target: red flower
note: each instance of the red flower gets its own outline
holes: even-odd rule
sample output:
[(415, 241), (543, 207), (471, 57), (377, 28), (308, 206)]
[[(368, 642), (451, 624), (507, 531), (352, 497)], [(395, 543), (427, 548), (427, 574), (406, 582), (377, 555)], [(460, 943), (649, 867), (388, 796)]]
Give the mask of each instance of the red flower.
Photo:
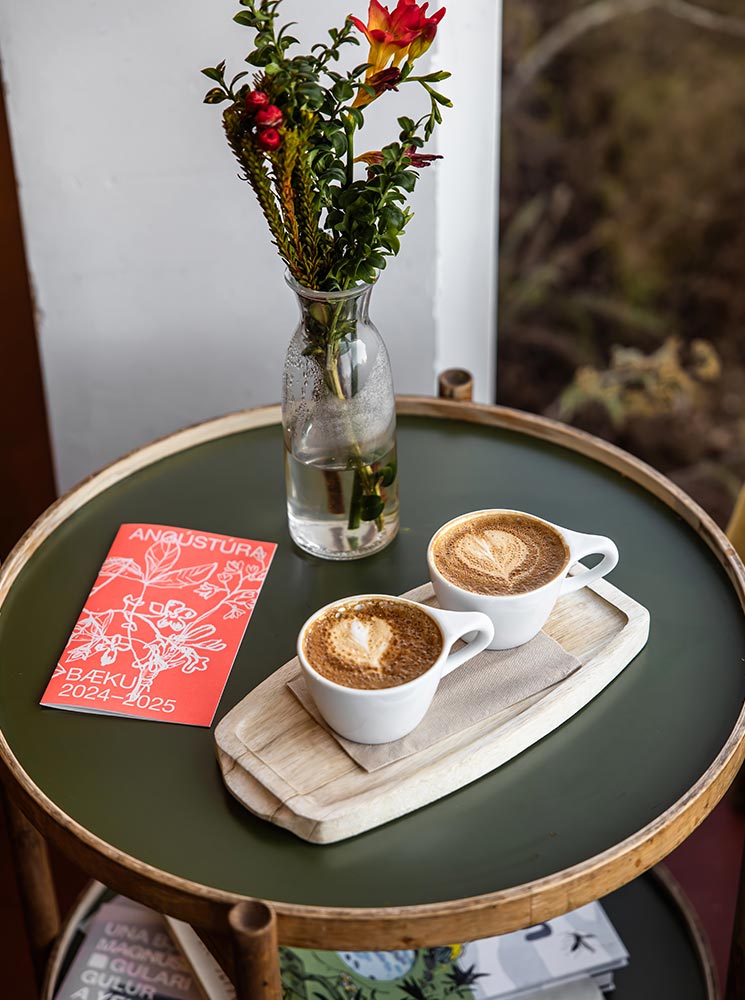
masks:
[(354, 102), (353, 107), (359, 107), (364, 106), (370, 103), (383, 93), (390, 90), (398, 90), (397, 84), (400, 82), (401, 72), (396, 66), (384, 69), (365, 80), (366, 85), (373, 88), (374, 94), (370, 93), (364, 89), (360, 89)]
[[(430, 165), (434, 161), (443, 157), (438, 154), (431, 154), (417, 153), (414, 146), (410, 146), (405, 149), (405, 154), (410, 161), (410, 165), (416, 168), (422, 168)], [(383, 161), (382, 151), (371, 151), (355, 157), (355, 162), (364, 162), (369, 166), (382, 165)]]
[(350, 15), (351, 21), (370, 41), (370, 50), (368, 61), (372, 64), (367, 74), (368, 79), (385, 68), (391, 58), (393, 67), (399, 66), (406, 56), (413, 60), (419, 57), (428, 49), (435, 37), (438, 25), (447, 10), (443, 7), (431, 16), (427, 14), (428, 2), (420, 4), (415, 0), (399, 0), (394, 10), (390, 11), (377, 0), (370, 0), (367, 26), (357, 18)]
[(270, 128), (275, 129), (282, 125), (283, 121), (283, 114), (279, 107), (272, 105), (268, 105), (255, 113), (254, 121), (255, 125), (260, 129)]
[(281, 144), (281, 137), (279, 132), (274, 128), (269, 127), (259, 131), (256, 135), (256, 143), (262, 149), (269, 152), (276, 150)]
[(269, 97), (265, 92), (258, 90), (252, 90), (247, 93), (245, 99), (245, 104), (248, 111), (254, 113), (262, 108), (266, 108), (269, 104)]
[(413, 147), (409, 147), (405, 151), (412, 167), (421, 168), (429, 166), (436, 160), (443, 158), (441, 154), (435, 154), (417, 153)]

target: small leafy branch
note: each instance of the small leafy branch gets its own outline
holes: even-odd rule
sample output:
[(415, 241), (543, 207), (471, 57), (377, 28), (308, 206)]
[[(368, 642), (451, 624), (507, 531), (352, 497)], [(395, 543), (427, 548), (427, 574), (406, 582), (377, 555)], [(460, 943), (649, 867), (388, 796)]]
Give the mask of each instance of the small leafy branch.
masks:
[[(315, 44), (309, 54), (292, 54), (299, 41), (289, 33), (292, 25), (276, 26), (282, 0), (239, 0), (243, 9), (233, 19), (254, 32), (254, 45), (245, 60), (255, 71), (249, 85), (246, 70), (226, 80), (224, 61), (202, 71), (215, 85), (203, 99), (209, 104), (230, 103), (223, 113), (224, 130), (243, 177), (253, 187), (275, 244), (292, 277), (302, 286), (323, 291), (343, 290), (362, 282), (372, 282), (400, 248), (400, 238), (413, 214), (405, 204), (418, 179), (417, 169), (428, 165), (437, 157), (419, 152), (442, 120), (442, 109), (452, 103), (435, 88), (451, 74), (439, 71), (417, 76), (414, 63), (430, 47), (445, 9), (428, 16), (427, 3), (399, 0), (393, 12), (371, 0), (367, 25), (351, 15), (340, 29), (330, 28), (327, 41)], [(398, 137), (383, 148), (355, 156), (355, 139), (365, 123), (364, 109), (385, 93), (413, 83), (423, 87), (429, 98), (430, 111), (418, 120), (398, 117)], [(343, 73), (336, 67), (346, 46), (358, 44), (357, 29), (370, 41), (368, 60)], [(358, 163), (365, 166), (365, 176), (355, 176)]]

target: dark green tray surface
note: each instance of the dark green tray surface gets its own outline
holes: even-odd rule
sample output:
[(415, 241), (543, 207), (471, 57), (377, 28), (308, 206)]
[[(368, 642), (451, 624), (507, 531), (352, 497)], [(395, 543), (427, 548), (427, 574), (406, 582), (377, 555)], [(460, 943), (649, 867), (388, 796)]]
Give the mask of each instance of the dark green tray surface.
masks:
[[(280, 901), (337, 906), (372, 906), (428, 903), (487, 893), (550, 875), (609, 849), (659, 816), (701, 776), (727, 741), (745, 698), (745, 628), (738, 600), (723, 570), (700, 538), (670, 509), (622, 476), (569, 450), (513, 432), (452, 421), (407, 417), (399, 423), (402, 531), (388, 550), (362, 561), (335, 565), (307, 557), (293, 546), (287, 533), (280, 429), (274, 426), (228, 436), (157, 462), (106, 491), (61, 525), (29, 561), (0, 612), (0, 725), (23, 768), (54, 802), (98, 837), (144, 862), (208, 886)], [(575, 529), (611, 535), (620, 547), (621, 561), (610, 580), (651, 610), (649, 645), (604, 693), (560, 729), (494, 773), (409, 816), (336, 846), (314, 846), (252, 816), (232, 799), (221, 782), (210, 730), (44, 709), (37, 704), (120, 523), (149, 521), (279, 542), (279, 548), (219, 707), (217, 719), (293, 654), (296, 632), (309, 613), (332, 599), (358, 592), (404, 592), (426, 579), (425, 545), (438, 526), (461, 511), (491, 506), (524, 509)]]

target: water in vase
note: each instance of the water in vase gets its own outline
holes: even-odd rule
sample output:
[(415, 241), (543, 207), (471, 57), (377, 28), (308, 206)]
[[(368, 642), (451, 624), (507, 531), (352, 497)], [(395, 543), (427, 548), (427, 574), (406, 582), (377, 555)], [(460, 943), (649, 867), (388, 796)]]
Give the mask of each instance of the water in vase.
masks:
[(398, 531), (398, 484), (395, 443), (364, 459), (352, 458), (345, 463), (323, 461), (301, 462), (285, 449), (288, 521), (292, 539), (304, 550), (325, 558), (340, 560), (360, 558), (384, 547)]

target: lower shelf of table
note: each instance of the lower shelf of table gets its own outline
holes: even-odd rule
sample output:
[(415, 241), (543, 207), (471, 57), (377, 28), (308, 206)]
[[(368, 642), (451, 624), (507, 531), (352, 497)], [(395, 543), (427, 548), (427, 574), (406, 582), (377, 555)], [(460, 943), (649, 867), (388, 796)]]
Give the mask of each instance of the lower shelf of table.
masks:
[(609, 995), (615, 1000), (656, 1000), (673, 996), (677, 1000), (718, 1000), (719, 995), (713, 959), (707, 943), (699, 930), (691, 907), (664, 866), (658, 868), (604, 898), (602, 903), (630, 953), (629, 966), (615, 973), (616, 991)]
[[(712, 958), (705, 940), (701, 937), (692, 910), (667, 870), (661, 866), (604, 898), (602, 903), (630, 953), (630, 966), (615, 973), (616, 991), (608, 996), (616, 1000), (658, 1000), (662, 997), (673, 997), (677, 1000), (719, 1000)], [(53, 1000), (56, 989), (80, 942), (80, 935), (76, 931), (81, 921), (96, 909), (107, 891), (94, 884), (83, 894), (65, 921), (58, 945), (51, 960), (41, 1000)]]

